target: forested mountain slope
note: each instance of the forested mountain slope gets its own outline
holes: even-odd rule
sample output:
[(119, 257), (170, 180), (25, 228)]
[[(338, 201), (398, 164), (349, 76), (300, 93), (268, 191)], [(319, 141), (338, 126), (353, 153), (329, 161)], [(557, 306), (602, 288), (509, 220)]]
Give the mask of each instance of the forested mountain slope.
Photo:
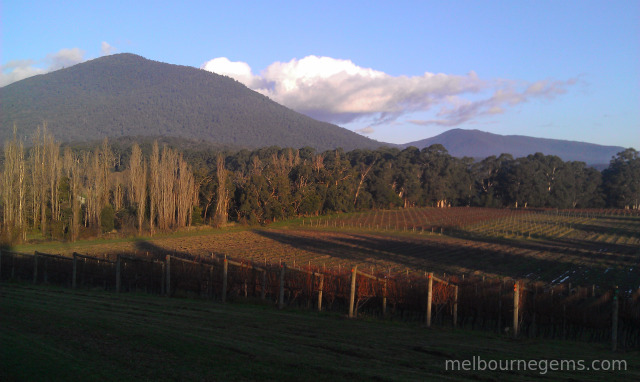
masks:
[(219, 145), (253, 148), (274, 145), (297, 148), (307, 146), (320, 150), (342, 147), (346, 150), (378, 147), (382, 144), (335, 125), (318, 121), (293, 111), (246, 87), (233, 79), (195, 68), (152, 61), (133, 54), (118, 54), (99, 58), (43, 75), (35, 76), (0, 88), (0, 143), (11, 138), (13, 126), (17, 126), (19, 135), (28, 141), (38, 126), (46, 122), (49, 130), (59, 142), (80, 141), (129, 136), (156, 136), (179, 137), (191, 140), (215, 143)]

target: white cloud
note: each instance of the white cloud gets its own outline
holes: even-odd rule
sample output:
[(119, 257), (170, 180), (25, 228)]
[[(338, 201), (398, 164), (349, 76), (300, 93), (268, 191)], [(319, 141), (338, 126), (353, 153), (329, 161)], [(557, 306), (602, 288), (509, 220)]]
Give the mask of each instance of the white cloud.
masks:
[(259, 79), (255, 76), (253, 74), (249, 65), (243, 62), (233, 62), (224, 56), (210, 60), (201, 66), (202, 69), (222, 75), (228, 76), (235, 79), (250, 88), (255, 88), (258, 84)]
[(108, 42), (103, 41), (101, 44), (101, 54), (104, 56), (110, 55), (115, 53), (117, 50), (116, 48), (107, 43)]
[(358, 132), (362, 134), (371, 134), (375, 132), (374, 128), (372, 126), (368, 126), (360, 129), (357, 129), (356, 132)]
[(0, 88), (17, 81), (36, 75), (45, 73), (74, 65), (85, 61), (85, 52), (77, 47), (71, 49), (62, 49), (58, 52), (49, 54), (43, 59), (37, 61), (29, 59), (23, 60), (17, 60), (11, 61), (4, 65), (0, 66)]
[(84, 56), (85, 52), (78, 48), (74, 48), (70, 49), (62, 49), (56, 53), (47, 55), (47, 60), (49, 64), (48, 71), (55, 70), (65, 67), (72, 66), (79, 63), (83, 62), (85, 60)]
[(17, 61), (12, 61), (4, 65), (0, 66), (0, 88), (14, 82), (39, 74), (46, 73), (45, 69), (34, 67), (34, 62), (31, 60), (15, 60)]
[(439, 109), (434, 120), (421, 121), (421, 124), (452, 126), (468, 121), (479, 116), (503, 113), (508, 106), (514, 106), (535, 97), (551, 98), (565, 92), (567, 87), (573, 84), (573, 80), (565, 81), (540, 81), (532, 83), (521, 83), (502, 79), (484, 80), (471, 70), (467, 75), (437, 74), (427, 72), (420, 76), (394, 76), (369, 68), (360, 67), (351, 61), (326, 57), (308, 56), (301, 59), (293, 59), (288, 62), (275, 62), (256, 75), (246, 62), (233, 62), (224, 57), (211, 60), (202, 65), (203, 69), (230, 76), (251, 88), (292, 109), (321, 120), (336, 123), (348, 123), (361, 118), (370, 118), (373, 126), (394, 121), (402, 115)]

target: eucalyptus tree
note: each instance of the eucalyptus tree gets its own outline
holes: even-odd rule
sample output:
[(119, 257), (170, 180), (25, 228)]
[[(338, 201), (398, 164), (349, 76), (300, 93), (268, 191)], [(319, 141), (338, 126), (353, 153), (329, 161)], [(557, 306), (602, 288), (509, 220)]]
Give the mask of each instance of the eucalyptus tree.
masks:
[(603, 186), (608, 205), (612, 207), (636, 209), (640, 208), (640, 153), (631, 147), (613, 157), (608, 168), (603, 171)]

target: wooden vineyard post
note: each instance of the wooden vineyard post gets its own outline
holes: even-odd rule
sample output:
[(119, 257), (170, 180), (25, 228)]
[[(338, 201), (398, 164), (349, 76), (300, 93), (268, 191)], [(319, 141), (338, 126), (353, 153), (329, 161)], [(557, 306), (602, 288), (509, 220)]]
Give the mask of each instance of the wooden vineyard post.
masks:
[(209, 274), (208, 293), (209, 297), (213, 298), (214, 294), (213, 289), (214, 269), (214, 265), (210, 265), (209, 270)]
[(324, 281), (324, 276), (325, 275), (321, 274), (319, 276), (319, 288), (318, 295), (317, 308), (319, 312), (322, 310), (322, 300)]
[(120, 254), (117, 255), (116, 266), (116, 292), (120, 294), (121, 286), (121, 258)]
[(519, 286), (517, 282), (514, 285), (514, 295), (513, 293), (514, 299), (513, 320), (513, 334), (514, 338), (518, 338), (518, 334), (519, 312)]
[(166, 275), (165, 279), (166, 283), (166, 295), (170, 297), (171, 293), (171, 281), (170, 277), (171, 273), (170, 256), (171, 255), (166, 255), (166, 266), (165, 264), (166, 270)]
[(619, 303), (618, 296), (619, 290), (617, 285), (614, 290), (613, 297), (612, 323), (612, 351), (616, 352), (617, 348), (617, 341), (618, 323)]
[(33, 283), (36, 284), (37, 282), (38, 264), (38, 254), (37, 250), (34, 254), (33, 258), (34, 260), (33, 279)]
[(245, 269), (244, 271), (245, 265), (243, 260), (241, 267), (243, 273), (244, 279), (243, 287), (244, 297), (246, 298), (248, 294), (248, 288), (246, 274)]
[(383, 289), (382, 308), (382, 313), (383, 317), (386, 316), (387, 298), (387, 281), (386, 277), (385, 277), (383, 285)]
[(43, 275), (43, 282), (44, 284), (48, 284), (48, 260), (45, 256), (44, 260)]
[(284, 305), (284, 286), (286, 267), (286, 263), (282, 263), (281, 267), (280, 280), (279, 290), (278, 307), (279, 309), (283, 309)]
[(226, 302), (227, 287), (228, 279), (228, 262), (225, 254), (225, 257), (223, 261), (223, 273), (222, 290), (222, 294), (221, 298), (222, 304)]
[(266, 298), (266, 293), (267, 275), (267, 271), (265, 268), (262, 272), (261, 294), (261, 300), (265, 300)]
[(433, 272), (429, 272), (428, 275), (427, 297), (427, 304), (426, 321), (426, 325), (429, 329), (431, 326), (432, 303), (432, 298), (433, 276)]
[(351, 282), (350, 293), (349, 308), (348, 317), (353, 319), (354, 315), (354, 304), (355, 300), (356, 284), (357, 269), (357, 265), (352, 268), (351, 273)]
[(77, 255), (74, 251), (73, 256), (73, 261), (72, 280), (72, 288), (74, 288), (75, 289), (77, 285), (76, 283), (77, 275)]
[(165, 295), (166, 291), (165, 292), (166, 283), (166, 279), (165, 281), (166, 276), (165, 267), (166, 266), (164, 262), (160, 262), (161, 268), (161, 289), (160, 293), (161, 295)]
[(455, 328), (457, 325), (458, 301), (458, 287), (457, 284), (454, 288), (454, 296), (453, 315), (453, 327)]

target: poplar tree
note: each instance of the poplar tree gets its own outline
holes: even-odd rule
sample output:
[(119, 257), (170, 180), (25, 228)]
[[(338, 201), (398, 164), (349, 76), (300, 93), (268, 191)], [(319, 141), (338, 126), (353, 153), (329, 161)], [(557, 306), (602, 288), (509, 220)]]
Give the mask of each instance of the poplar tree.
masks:
[[(214, 218), (214, 225), (219, 226), (225, 225), (228, 220), (228, 208), (229, 200), (227, 178), (228, 173), (225, 167), (224, 158), (220, 153), (217, 158), (217, 170), (216, 172), (218, 185), (218, 189), (216, 207)], [(257, 165), (255, 162), (253, 166)]]
[(71, 222), (71, 241), (75, 242), (79, 236), (81, 217), (80, 218), (81, 206), (81, 179), (82, 175), (80, 169), (80, 165), (79, 158), (72, 153), (71, 149), (67, 147), (64, 152), (64, 157), (63, 162), (66, 175), (69, 179), (70, 193), (70, 198), (72, 211)]
[(144, 215), (146, 207), (146, 198), (147, 200), (146, 185), (147, 164), (143, 157), (140, 148), (137, 144), (134, 144), (132, 148), (132, 152), (130, 160), (130, 172), (129, 193), (131, 201), (136, 207), (136, 213), (138, 225), (138, 234), (142, 235), (142, 228), (144, 220)]
[(157, 140), (155, 140), (153, 144), (151, 157), (149, 163), (149, 185), (150, 207), (149, 205), (150, 212), (149, 221), (151, 234), (153, 235), (155, 231), (154, 225), (157, 214), (160, 197), (159, 161), (159, 149)]
[(16, 230), (22, 242), (26, 240), (26, 218), (25, 214), (26, 190), (25, 178), (26, 174), (26, 166), (24, 156), (24, 145), (22, 141), (17, 139), (16, 127), (14, 125), (14, 130), (13, 139), (5, 144), (4, 150), (5, 158), (5, 164), (3, 174), (2, 194), (4, 205), (4, 221), (10, 237), (14, 237)]

